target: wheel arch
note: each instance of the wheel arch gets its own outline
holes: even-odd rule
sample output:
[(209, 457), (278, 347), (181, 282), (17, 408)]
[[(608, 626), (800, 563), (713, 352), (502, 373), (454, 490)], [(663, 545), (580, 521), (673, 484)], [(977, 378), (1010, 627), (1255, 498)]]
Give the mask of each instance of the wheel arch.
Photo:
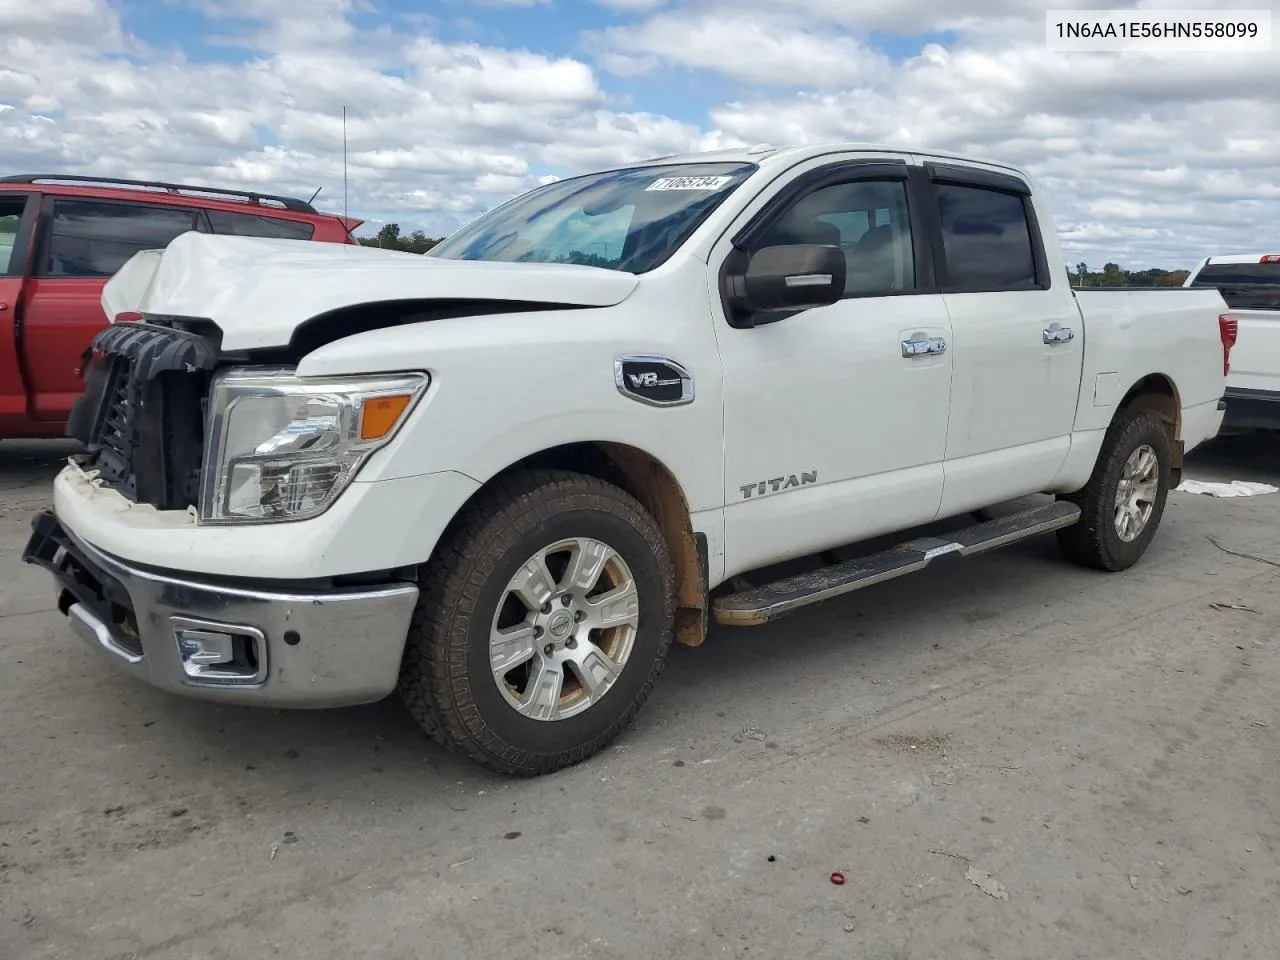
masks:
[(497, 479), (515, 471), (532, 468), (562, 469), (589, 475), (613, 484), (633, 495), (655, 519), (667, 544), (676, 574), (676, 595), (675, 640), (687, 646), (699, 646), (706, 638), (708, 618), (708, 560), (705, 539), (694, 534), (691, 522), (691, 511), (682, 487), (671, 470), (658, 458), (638, 447), (611, 441), (587, 441), (562, 444), (526, 456), (506, 466), (487, 479), (468, 501), (482, 495)]
[(1134, 383), (1124, 395), (1117, 407), (1117, 416), (1122, 412), (1137, 412), (1150, 411), (1156, 413), (1164, 424), (1169, 439), (1171, 454), (1171, 488), (1180, 485), (1183, 467), (1184, 445), (1182, 439), (1182, 408), (1179, 394), (1173, 379), (1162, 373), (1156, 372), (1145, 375)]

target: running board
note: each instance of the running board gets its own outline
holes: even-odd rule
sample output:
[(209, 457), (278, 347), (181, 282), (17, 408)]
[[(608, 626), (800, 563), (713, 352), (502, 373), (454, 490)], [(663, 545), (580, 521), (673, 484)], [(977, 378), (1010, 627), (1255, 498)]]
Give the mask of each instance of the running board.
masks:
[(1081, 511), (1077, 505), (1066, 501), (1056, 501), (1048, 504), (980, 523), (937, 537), (928, 537), (912, 540), (876, 554), (847, 561), (718, 598), (713, 605), (715, 619), (720, 625), (753, 626), (767, 623), (807, 606), (923, 569), (937, 557), (950, 554), (971, 556), (1072, 525), (1080, 519)]

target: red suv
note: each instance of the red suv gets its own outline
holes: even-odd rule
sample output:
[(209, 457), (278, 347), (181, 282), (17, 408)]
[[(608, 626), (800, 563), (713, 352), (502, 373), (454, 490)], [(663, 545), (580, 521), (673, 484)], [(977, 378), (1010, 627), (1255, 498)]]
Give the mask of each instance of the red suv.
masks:
[(23, 175), (0, 178), (0, 438), (61, 438), (71, 405), (84, 388), (77, 371), (92, 337), (108, 323), (99, 300), (105, 281), (138, 251), (164, 247), (179, 234), (191, 231), (353, 244), (351, 233), (362, 221), (319, 212), (305, 200), (239, 191), (158, 182), (55, 175)]

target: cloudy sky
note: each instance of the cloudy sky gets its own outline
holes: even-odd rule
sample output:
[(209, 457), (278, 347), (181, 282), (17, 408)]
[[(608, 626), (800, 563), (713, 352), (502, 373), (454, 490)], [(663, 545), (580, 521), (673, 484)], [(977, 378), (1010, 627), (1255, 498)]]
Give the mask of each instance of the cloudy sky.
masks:
[[(388, 219), (438, 235), (542, 179), (667, 154), (727, 145), (842, 139), (955, 149), (1022, 163), (1038, 176), (1054, 210), (1068, 262), (1177, 267), (1214, 252), (1280, 249), (1280, 46), (1266, 53), (1065, 54), (1046, 51), (1043, 10), (1068, 5), (1027, 0), (957, 0), (957, 14), (930, 0), (0, 0), (0, 166), (4, 172), (69, 171), (237, 186), (305, 195), (323, 187), (317, 206), (342, 210), (342, 107), (348, 107), (350, 213), (367, 219), (366, 234)], [(1272, 9), (1280, 33), (1280, 0), (1227, 0), (1214, 8)], [(1165, 0), (1138, 6), (1161, 9), (1210, 5)]]

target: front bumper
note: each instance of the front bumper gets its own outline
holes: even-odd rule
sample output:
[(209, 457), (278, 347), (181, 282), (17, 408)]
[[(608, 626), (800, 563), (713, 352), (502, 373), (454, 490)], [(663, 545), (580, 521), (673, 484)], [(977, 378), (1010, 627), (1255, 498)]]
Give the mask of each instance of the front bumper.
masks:
[(481, 485), (467, 476), (451, 471), (366, 482), (356, 479), (326, 512), (309, 520), (241, 525), (202, 525), (187, 511), (161, 511), (134, 502), (100, 484), (80, 466), (70, 462), (54, 477), (53, 510), (64, 527), (102, 552), (155, 569), (184, 571), (183, 576), (216, 582), (244, 577), (248, 559), (254, 575), (264, 581), (307, 581), (373, 570), (386, 570), (426, 563), (451, 519)]
[(330, 707), (372, 702), (393, 692), (418, 589), (412, 582), (395, 582), (370, 586), (287, 589), (256, 583), (222, 583), (137, 567), (79, 540), (48, 510), (37, 515), (22, 559), (50, 570), (59, 588), (58, 606), (81, 639), (120, 670), (159, 688), (187, 696), (248, 705), (302, 708)]

